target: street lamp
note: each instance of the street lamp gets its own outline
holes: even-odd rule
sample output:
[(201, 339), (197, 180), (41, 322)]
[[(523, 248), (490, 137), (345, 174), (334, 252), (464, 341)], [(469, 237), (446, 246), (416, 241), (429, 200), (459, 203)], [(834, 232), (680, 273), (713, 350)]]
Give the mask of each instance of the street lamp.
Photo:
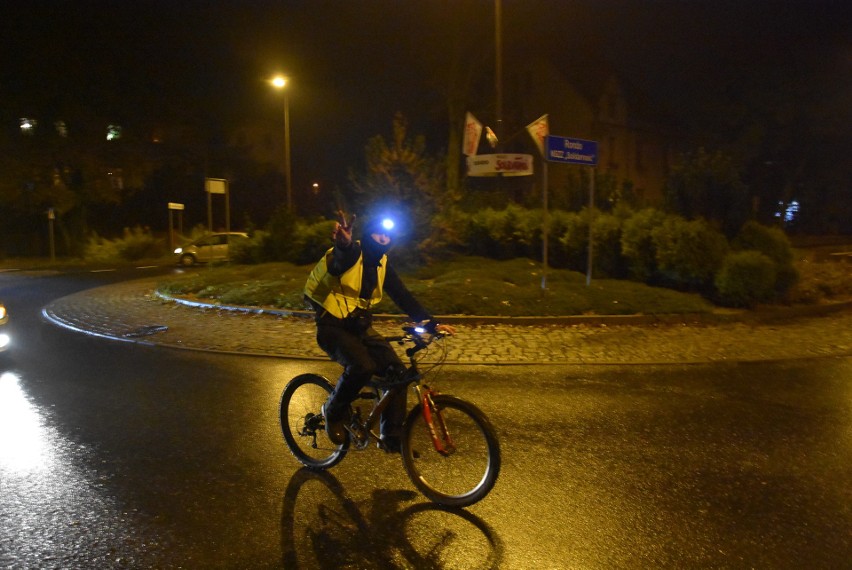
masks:
[(285, 171), (287, 204), (287, 209), (292, 212), (292, 192), (291, 169), (290, 146), (290, 129), (288, 93), (286, 87), (288, 82), (288, 78), (280, 75), (275, 77), (271, 80), (271, 84), (277, 89), (282, 89), (284, 94), (285, 124)]

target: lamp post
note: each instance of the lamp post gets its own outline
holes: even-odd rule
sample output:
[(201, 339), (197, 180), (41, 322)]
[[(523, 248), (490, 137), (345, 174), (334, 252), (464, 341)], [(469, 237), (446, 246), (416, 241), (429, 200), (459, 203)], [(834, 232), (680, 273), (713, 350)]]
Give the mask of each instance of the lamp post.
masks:
[(287, 209), (292, 212), (292, 190), (291, 169), (290, 146), (290, 129), (288, 93), (286, 87), (289, 78), (280, 75), (273, 78), (271, 82), (275, 88), (283, 90), (284, 96), (284, 110), (285, 132), (285, 173), (287, 204)]

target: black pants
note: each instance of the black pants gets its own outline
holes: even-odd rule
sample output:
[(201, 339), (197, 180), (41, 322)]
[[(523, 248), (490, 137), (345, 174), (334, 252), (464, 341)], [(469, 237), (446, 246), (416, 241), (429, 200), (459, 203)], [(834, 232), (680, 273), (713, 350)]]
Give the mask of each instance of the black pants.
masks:
[[(374, 329), (368, 321), (353, 322), (336, 320), (326, 325), (322, 320), (317, 324), (317, 341), (320, 347), (335, 361), (342, 365), (344, 369), (330, 398), (329, 408), (333, 410), (348, 406), (357, 396), (360, 391), (374, 374), (383, 375), (390, 367), (403, 367), (402, 362), (390, 344)], [(403, 391), (396, 395), (382, 414), (380, 426), (382, 436), (399, 436), (401, 426), (405, 417), (407, 392)]]

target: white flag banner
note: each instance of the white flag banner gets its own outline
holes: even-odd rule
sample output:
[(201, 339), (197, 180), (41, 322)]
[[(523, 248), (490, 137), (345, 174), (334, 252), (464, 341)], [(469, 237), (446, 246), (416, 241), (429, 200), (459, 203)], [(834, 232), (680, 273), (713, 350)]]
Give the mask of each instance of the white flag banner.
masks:
[(530, 135), (536, 144), (542, 156), (545, 156), (545, 139), (549, 134), (548, 115), (546, 114), (541, 117), (526, 127)]
[(476, 155), (480, 140), (483, 128), (483, 125), (469, 112), (468, 112), (465, 119), (463, 145), (463, 154), (469, 156)]
[(484, 154), (480, 155), (472, 156), (467, 157), (468, 175), (473, 177), (490, 176), (528, 176), (533, 174), (533, 155), (527, 154)]

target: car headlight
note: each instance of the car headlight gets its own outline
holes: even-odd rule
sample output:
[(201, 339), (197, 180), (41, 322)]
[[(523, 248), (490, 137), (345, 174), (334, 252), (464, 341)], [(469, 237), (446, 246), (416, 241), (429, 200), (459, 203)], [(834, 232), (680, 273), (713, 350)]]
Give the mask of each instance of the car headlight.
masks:
[(0, 333), (0, 349), (5, 348), (10, 344), (10, 336), (6, 334)]
[(181, 254), (183, 250), (183, 248), (181, 247), (179, 247), (174, 250), (174, 254)]
[(0, 320), (4, 319), (6, 316), (6, 310), (4, 306), (0, 305)]

